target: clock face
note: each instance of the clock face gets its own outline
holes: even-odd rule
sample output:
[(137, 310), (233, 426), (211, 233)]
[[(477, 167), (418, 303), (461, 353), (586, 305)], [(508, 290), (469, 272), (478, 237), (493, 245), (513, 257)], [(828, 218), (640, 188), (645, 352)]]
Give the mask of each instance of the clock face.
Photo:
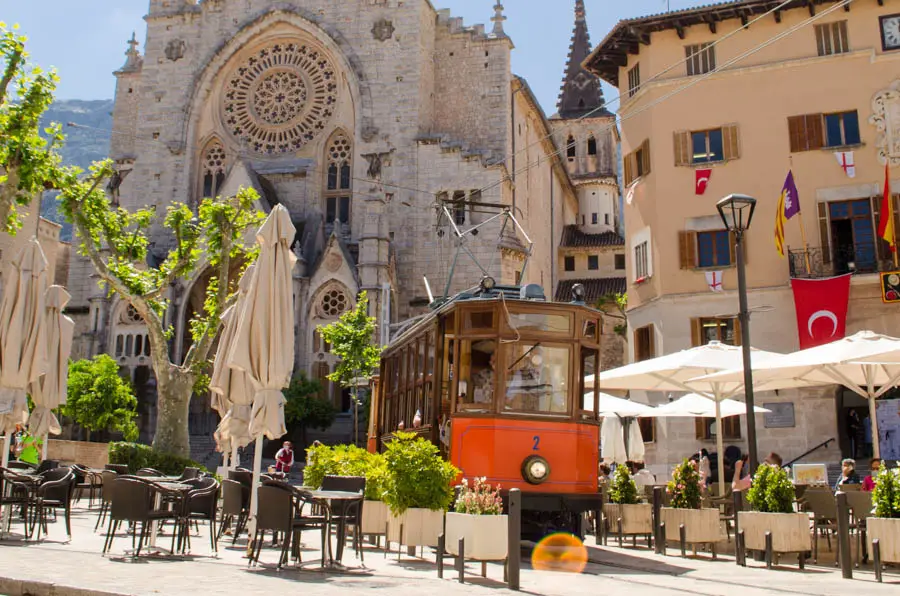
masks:
[(893, 50), (900, 49), (900, 14), (896, 15), (885, 16), (881, 18), (881, 26), (884, 50)]

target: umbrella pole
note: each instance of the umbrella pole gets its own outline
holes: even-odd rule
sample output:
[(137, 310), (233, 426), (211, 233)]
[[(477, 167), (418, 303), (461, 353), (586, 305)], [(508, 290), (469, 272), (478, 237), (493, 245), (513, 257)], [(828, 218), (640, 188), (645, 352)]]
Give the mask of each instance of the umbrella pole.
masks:
[(880, 445), (877, 418), (877, 411), (876, 400), (871, 394), (868, 398), (869, 405), (870, 421), (873, 450), (873, 457), (880, 457)]
[(41, 462), (46, 461), (48, 453), (48, 449), (49, 433), (48, 433), (43, 436)]
[(252, 479), (250, 521), (248, 525), (249, 535), (251, 538), (248, 542), (248, 553), (253, 547), (253, 538), (256, 533), (256, 521), (258, 509), (258, 490), (260, 481), (262, 460), (263, 436), (261, 433), (256, 440), (254, 455), (254, 463)]
[(724, 442), (722, 428), (721, 403), (717, 395), (715, 401), (716, 427), (717, 462), (719, 493), (720, 498), (725, 496), (724, 461)]
[(230, 465), (234, 468), (239, 467), (240, 460), (239, 458), (238, 447), (236, 443), (235, 443), (232, 450), (230, 461)]
[(9, 432), (6, 432), (4, 436), (4, 445), (2, 457), (2, 467), (7, 469), (9, 462), (9, 455), (11, 440), (11, 436)]

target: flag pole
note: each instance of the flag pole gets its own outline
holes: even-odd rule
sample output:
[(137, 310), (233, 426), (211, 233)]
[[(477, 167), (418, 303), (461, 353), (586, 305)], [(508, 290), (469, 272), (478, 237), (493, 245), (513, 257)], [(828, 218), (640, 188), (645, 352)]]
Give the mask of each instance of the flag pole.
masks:
[[(806, 270), (808, 275), (812, 274), (809, 251), (809, 246), (807, 240), (803, 218), (802, 204), (798, 212), (798, 221), (801, 231), (801, 237), (804, 249)], [(797, 175), (793, 173), (793, 158), (792, 155), (788, 157), (790, 166), (789, 170), (792, 174), (794, 178), (794, 182), (795, 186), (799, 186), (797, 179)], [(797, 199), (799, 202), (800, 198), (798, 195)]]

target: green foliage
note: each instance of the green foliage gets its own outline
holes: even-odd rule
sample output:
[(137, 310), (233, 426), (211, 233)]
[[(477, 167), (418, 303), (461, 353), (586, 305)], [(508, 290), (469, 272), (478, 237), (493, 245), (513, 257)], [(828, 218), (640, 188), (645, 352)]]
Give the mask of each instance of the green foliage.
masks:
[(699, 473), (690, 460), (686, 459), (677, 466), (673, 474), (673, 479), (667, 484), (667, 491), (671, 496), (671, 506), (674, 508), (689, 509), (699, 509), (701, 504), (701, 491)]
[(637, 488), (626, 465), (617, 465), (611, 482), (609, 491), (610, 501), (617, 504), (638, 504)]
[(157, 451), (147, 445), (128, 442), (115, 442), (109, 444), (109, 464), (124, 464), (128, 466), (129, 473), (133, 474), (143, 468), (152, 468), (159, 471), (165, 475), (180, 475), (186, 467), (200, 468), (201, 472), (209, 473), (205, 467), (187, 458), (180, 457), (172, 454)]
[(59, 124), (53, 124), (42, 130), (40, 120), (51, 104), (58, 80), (55, 71), (45, 71), (29, 62), (25, 46), (27, 38), (18, 32), (18, 26), (8, 27), (0, 21), (0, 116), (0, 230), (14, 234), (21, 224), (16, 207), (28, 205), (36, 194), (46, 189), (58, 187), (62, 170), (58, 150), (64, 139)]
[(319, 397), (321, 386), (317, 381), (307, 379), (302, 373), (293, 378), (288, 388), (284, 391), (285, 403), (285, 421), (288, 427), (327, 429), (333, 423), (336, 413), (334, 406), (329, 402)]
[(468, 481), (464, 478), (454, 506), (454, 512), (471, 515), (502, 515), (503, 505), (499, 485), (495, 488), (486, 483), (486, 478), (475, 478), (473, 487), (469, 486)]
[(325, 326), (319, 326), (317, 329), (323, 339), (331, 345), (331, 353), (341, 359), (332, 374), (328, 375), (328, 379), (345, 387), (353, 387), (353, 400), (359, 404), (355, 380), (361, 378), (369, 380), (378, 366), (382, 348), (372, 341), (377, 319), (368, 316), (368, 301), (367, 294), (364, 290), (359, 296), (355, 307), (341, 316), (337, 321)]
[(138, 429), (134, 421), (137, 416), (137, 400), (130, 385), (119, 374), (119, 366), (109, 355), (101, 354), (90, 360), (80, 360), (69, 363), (67, 401), (61, 408), (61, 413), (70, 418), (81, 427), (92, 432), (108, 430), (122, 432), (127, 440), (135, 440), (138, 435)]
[(594, 306), (598, 310), (610, 317), (622, 321), (614, 326), (614, 332), (622, 337), (626, 337), (627, 333), (627, 294), (623, 293), (609, 293), (599, 298)]
[(454, 466), (441, 458), (438, 446), (412, 433), (397, 432), (394, 439), (387, 445), (385, 454), (388, 476), (384, 501), (395, 515), (399, 515), (411, 508), (420, 508), (434, 510), (447, 510), (452, 502), (453, 494), (451, 484), (460, 473)]
[(751, 486), (747, 494), (747, 500), (754, 511), (770, 513), (793, 513), (794, 488), (786, 470), (782, 468), (765, 464), (759, 467), (754, 475)]
[(385, 458), (380, 454), (374, 454), (353, 445), (341, 445), (335, 446), (317, 445), (307, 449), (308, 457), (308, 463), (304, 470), (304, 485), (315, 488), (321, 487), (325, 475), (354, 476), (364, 476), (366, 480), (365, 498), (368, 500), (383, 501), (387, 477), (387, 470)]
[(885, 463), (876, 478), (875, 488), (873, 494), (873, 500), (875, 507), (875, 516), (881, 518), (900, 518), (900, 468), (889, 469)]

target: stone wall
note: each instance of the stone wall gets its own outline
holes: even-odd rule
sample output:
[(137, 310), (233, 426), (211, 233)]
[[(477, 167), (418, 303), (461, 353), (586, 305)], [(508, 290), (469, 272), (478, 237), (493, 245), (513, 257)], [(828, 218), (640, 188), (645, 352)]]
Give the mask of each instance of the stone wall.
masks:
[(109, 461), (109, 443), (96, 443), (76, 441), (69, 441), (50, 439), (48, 443), (47, 454), (48, 459), (59, 461), (63, 464), (78, 463), (89, 468), (102, 469)]

